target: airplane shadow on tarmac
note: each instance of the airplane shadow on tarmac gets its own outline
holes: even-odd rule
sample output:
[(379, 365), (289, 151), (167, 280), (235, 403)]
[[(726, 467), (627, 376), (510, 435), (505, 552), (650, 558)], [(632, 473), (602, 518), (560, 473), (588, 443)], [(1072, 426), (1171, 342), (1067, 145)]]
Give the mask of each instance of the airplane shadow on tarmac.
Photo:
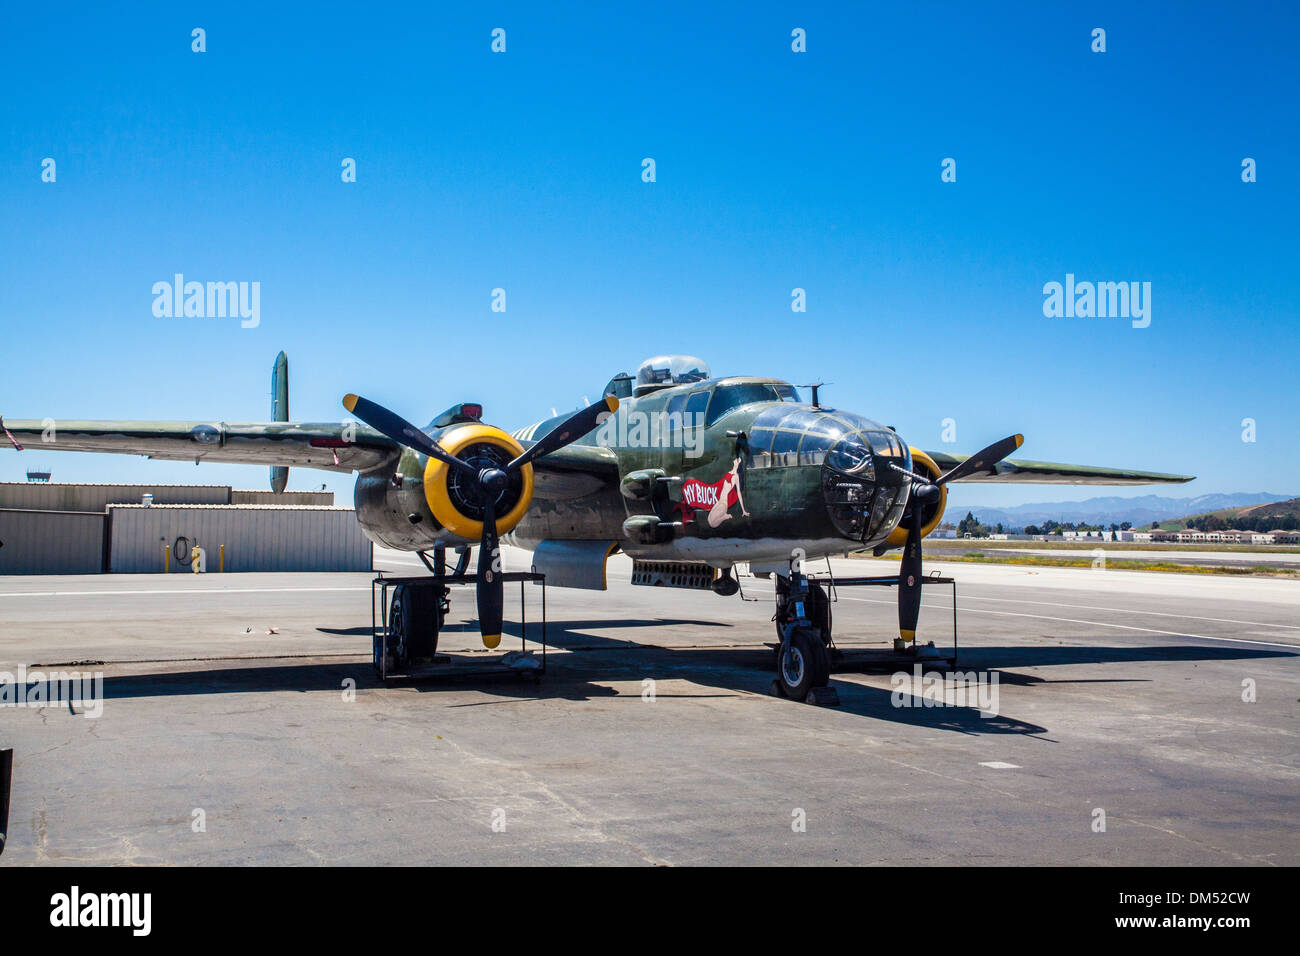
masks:
[[(268, 664), (245, 661), (211, 669), (116, 676), (104, 679), (105, 699), (224, 693), (338, 691), (350, 677), (358, 691), (407, 687), (424, 694), (470, 689), (500, 697), (500, 703), (534, 700), (596, 700), (640, 702), (640, 689), (622, 695), (605, 682), (680, 679), (722, 694), (656, 694), (656, 698), (765, 695), (773, 676), (773, 651), (765, 646), (668, 646), (594, 635), (593, 630), (647, 628), (653, 630), (679, 625), (728, 629), (728, 623), (675, 619), (551, 621), (547, 635), (550, 648), (571, 652), (549, 657), (547, 674), (539, 685), (514, 675), (455, 674), (427, 680), (395, 680), (384, 686), (367, 660)], [(1045, 647), (983, 646), (962, 648), (956, 670), (998, 675), (999, 683), (1019, 686), (1058, 683), (1115, 683), (1146, 682), (1122, 665), (1167, 661), (1229, 661), (1300, 656), (1289, 651), (1190, 645), (1168, 645), (1144, 647), (1071, 644)], [(972, 735), (998, 734), (1043, 735), (1049, 729), (1000, 714), (985, 718), (975, 707), (896, 707), (892, 688), (843, 679), (844, 674), (857, 671), (890, 673), (905, 668), (847, 664), (837, 667), (831, 678), (841, 700), (834, 713)], [(1072, 664), (1121, 665), (1115, 676), (1060, 680), (1012, 672), (1008, 669)], [(459, 703), (453, 706), (481, 706), (490, 702)], [(468, 634), (462, 631), (447, 631), (446, 636)], [(781, 701), (782, 706), (807, 706)]]

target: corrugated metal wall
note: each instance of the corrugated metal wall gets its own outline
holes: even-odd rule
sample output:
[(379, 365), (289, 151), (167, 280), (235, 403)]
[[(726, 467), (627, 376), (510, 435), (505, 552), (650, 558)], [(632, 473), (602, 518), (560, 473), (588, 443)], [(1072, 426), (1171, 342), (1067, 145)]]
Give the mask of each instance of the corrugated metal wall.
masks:
[(277, 494), (269, 490), (241, 490), (235, 489), (230, 492), (230, 504), (291, 505), (334, 506), (334, 492), (326, 491), (287, 491)]
[[(218, 571), (220, 545), (226, 545), (225, 572), (270, 571), (369, 571), (372, 567), (372, 544), (363, 535), (352, 508), (240, 505), (216, 506), (157, 505), (147, 508), (137, 505), (115, 505), (108, 508), (111, 543), (111, 571), (133, 573), (163, 571), (163, 546), (171, 546), (182, 536), (206, 549), (208, 572)], [(179, 570), (173, 557), (172, 572)]]
[(68, 484), (33, 482), (0, 482), (0, 508), (86, 512), (103, 512), (110, 503), (139, 504), (144, 493), (153, 493), (155, 504), (230, 504), (231, 492), (230, 486), (121, 484)]
[(0, 574), (56, 574), (97, 573), (103, 570), (106, 514), (100, 513), (6, 509), (0, 511)]

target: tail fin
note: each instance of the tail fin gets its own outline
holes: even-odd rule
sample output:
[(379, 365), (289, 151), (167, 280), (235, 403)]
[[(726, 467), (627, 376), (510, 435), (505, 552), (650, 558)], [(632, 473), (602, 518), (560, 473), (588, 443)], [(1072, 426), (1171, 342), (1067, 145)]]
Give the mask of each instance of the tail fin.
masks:
[[(271, 381), (272, 401), (272, 421), (285, 422), (289, 421), (288, 387), (288, 367), (287, 356), (284, 351), (280, 351), (274, 363)], [(271, 466), (270, 471), (270, 485), (273, 492), (278, 494), (284, 491), (287, 485), (289, 470), (288, 466)]]

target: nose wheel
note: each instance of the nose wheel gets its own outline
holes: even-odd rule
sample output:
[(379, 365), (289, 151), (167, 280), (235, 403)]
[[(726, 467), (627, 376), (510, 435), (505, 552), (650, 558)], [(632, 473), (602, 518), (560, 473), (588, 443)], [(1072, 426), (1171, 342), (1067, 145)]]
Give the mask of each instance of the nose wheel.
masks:
[(792, 567), (789, 578), (777, 578), (777, 611), (774, 617), (779, 639), (776, 649), (776, 678), (772, 684), (772, 694), (794, 700), (834, 706), (840, 702), (834, 689), (828, 686), (831, 666), (830, 645), (830, 616), (829, 601), (824, 590), (816, 582), (810, 585), (802, 573)]
[(830, 658), (828, 649), (815, 630), (809, 627), (793, 626), (787, 638), (780, 643), (778, 650), (777, 682), (783, 697), (803, 702), (816, 692), (829, 690)]

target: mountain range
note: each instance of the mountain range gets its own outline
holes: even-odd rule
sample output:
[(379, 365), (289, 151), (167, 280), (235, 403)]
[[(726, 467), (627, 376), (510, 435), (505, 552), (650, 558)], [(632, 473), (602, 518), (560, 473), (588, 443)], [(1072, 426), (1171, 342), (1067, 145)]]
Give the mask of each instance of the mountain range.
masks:
[(1222, 509), (1283, 501), (1297, 497), (1296, 495), (1260, 493), (1222, 493), (1179, 498), (1150, 495), (1129, 498), (1113, 496), (1091, 498), (1080, 501), (1029, 503), (1020, 505), (1000, 507), (973, 505), (950, 509), (943, 520), (955, 523), (963, 518), (967, 510), (971, 511), (981, 523), (988, 525), (1000, 523), (1009, 528), (1022, 528), (1028, 524), (1040, 524), (1046, 520), (1104, 525), (1129, 521), (1136, 527), (1148, 526), (1154, 521), (1165, 521)]

